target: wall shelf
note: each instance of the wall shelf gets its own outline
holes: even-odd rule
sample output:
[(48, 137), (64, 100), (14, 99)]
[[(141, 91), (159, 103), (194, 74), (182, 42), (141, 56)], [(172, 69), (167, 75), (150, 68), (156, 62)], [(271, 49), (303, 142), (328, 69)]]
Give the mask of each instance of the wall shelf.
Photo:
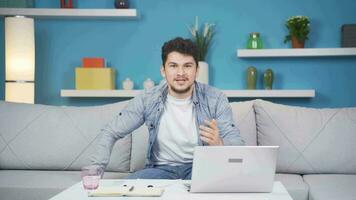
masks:
[(11, 16), (20, 15), (29, 17), (40, 18), (71, 18), (75, 17), (82, 18), (95, 18), (99, 19), (106, 18), (137, 18), (137, 9), (75, 9), (77, 8), (71, 9), (58, 9), (36, 8), (0, 8), (0, 16)]
[[(251, 98), (263, 98), (261, 97), (270, 98), (311, 98), (315, 97), (315, 90), (222, 90), (228, 97)], [(60, 93), (61, 97), (133, 97), (139, 94), (143, 90), (66, 90), (62, 89)]]
[(142, 91), (140, 90), (61, 90), (60, 94), (62, 98), (63, 97), (133, 97), (137, 95)]
[(311, 98), (315, 97), (315, 90), (280, 90), (275, 89), (271, 90), (223, 90), (223, 91), (227, 96), (228, 97), (234, 97), (253, 98), (263, 98), (261, 97), (270, 98)]
[(334, 56), (356, 56), (356, 48), (303, 48), (299, 49), (259, 49), (255, 50), (247, 49), (238, 49), (237, 52), (237, 57), (242, 58), (248, 58), (269, 57), (313, 57)]

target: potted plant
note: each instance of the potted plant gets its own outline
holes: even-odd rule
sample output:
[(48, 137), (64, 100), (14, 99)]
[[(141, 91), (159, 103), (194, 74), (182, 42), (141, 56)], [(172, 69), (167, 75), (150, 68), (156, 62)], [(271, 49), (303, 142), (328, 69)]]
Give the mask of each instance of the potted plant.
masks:
[(199, 67), (199, 72), (196, 80), (207, 84), (209, 83), (208, 63), (205, 62), (206, 56), (214, 35), (214, 26), (216, 25), (209, 23), (205, 23), (203, 27), (199, 27), (198, 17), (195, 18), (195, 23), (193, 26), (189, 27), (190, 33), (191, 33), (193, 42), (196, 44), (198, 53)]
[(306, 16), (293, 16), (289, 18), (288, 18), (285, 24), (285, 25), (289, 31), (289, 33), (285, 38), (284, 43), (285, 43), (291, 40), (292, 42), (292, 47), (295, 48), (304, 48), (305, 39), (306, 40), (308, 40), (308, 35), (310, 31), (310, 22), (308, 17)]

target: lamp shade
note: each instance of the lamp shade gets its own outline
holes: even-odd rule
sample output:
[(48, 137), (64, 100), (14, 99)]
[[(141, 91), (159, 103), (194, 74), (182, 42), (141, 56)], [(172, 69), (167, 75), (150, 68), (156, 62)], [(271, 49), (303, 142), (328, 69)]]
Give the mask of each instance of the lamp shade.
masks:
[(8, 83), (5, 83), (5, 101), (12, 102), (22, 103), (26, 103), (33, 104), (34, 102), (34, 83), (11, 82), (10, 82), (6, 82)]
[(35, 58), (34, 25), (34, 21), (32, 18), (20, 17), (5, 17), (5, 54), (6, 76), (6, 81), (34, 81), (35, 67)]

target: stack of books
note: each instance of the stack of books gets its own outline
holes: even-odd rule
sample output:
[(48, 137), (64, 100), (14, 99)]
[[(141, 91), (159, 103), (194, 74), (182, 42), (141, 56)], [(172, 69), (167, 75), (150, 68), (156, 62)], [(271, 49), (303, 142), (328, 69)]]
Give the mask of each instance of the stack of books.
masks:
[(91, 58), (87, 57), (82, 59), (82, 67), (77, 67), (75, 70), (75, 86), (77, 90), (114, 90), (115, 88), (115, 69), (109, 68), (106, 67), (104, 58)]

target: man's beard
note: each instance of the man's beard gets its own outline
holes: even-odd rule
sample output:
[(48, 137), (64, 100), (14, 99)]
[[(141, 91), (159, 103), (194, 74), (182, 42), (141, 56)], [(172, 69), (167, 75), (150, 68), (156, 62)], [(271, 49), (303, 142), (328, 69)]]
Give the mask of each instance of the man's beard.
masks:
[(183, 94), (188, 92), (193, 86), (193, 84), (188, 87), (184, 89), (178, 90), (180, 89), (178, 89), (173, 86), (171, 86), (172, 91), (178, 94)]

